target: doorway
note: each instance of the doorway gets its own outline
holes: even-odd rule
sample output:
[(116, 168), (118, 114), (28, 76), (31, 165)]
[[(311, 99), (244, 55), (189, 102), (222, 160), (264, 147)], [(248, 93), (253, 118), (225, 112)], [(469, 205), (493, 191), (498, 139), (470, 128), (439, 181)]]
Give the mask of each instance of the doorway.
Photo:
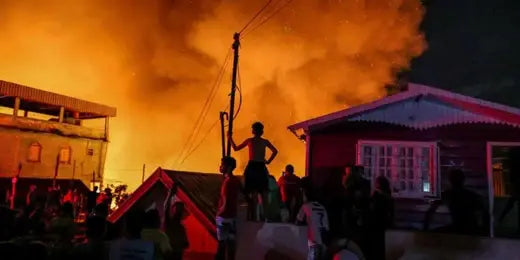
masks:
[(512, 181), (513, 174), (520, 174), (512, 172), (510, 167), (511, 163), (510, 154), (511, 149), (515, 147), (520, 147), (520, 143), (488, 143), (488, 170), (490, 214), (491, 219), (490, 228), (491, 237), (511, 237), (520, 238), (520, 200), (515, 200), (512, 195), (519, 192)]

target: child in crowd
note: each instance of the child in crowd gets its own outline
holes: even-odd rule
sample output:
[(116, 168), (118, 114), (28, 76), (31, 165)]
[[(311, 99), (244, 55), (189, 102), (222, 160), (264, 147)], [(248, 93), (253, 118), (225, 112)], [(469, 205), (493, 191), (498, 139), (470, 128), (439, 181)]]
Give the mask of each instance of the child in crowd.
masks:
[[(252, 131), (253, 137), (247, 139), (239, 145), (237, 146), (234, 142), (231, 135), (228, 137), (235, 151), (239, 151), (247, 146), (249, 149), (249, 161), (244, 172), (245, 182), (245, 192), (250, 195), (249, 202), (254, 202), (255, 198), (254, 194), (260, 194), (261, 198), (258, 204), (262, 204), (266, 202), (267, 198), (268, 184), (268, 176), (269, 174), (266, 166), (272, 162), (278, 153), (277, 149), (273, 146), (269, 140), (262, 138), (264, 131), (263, 123), (257, 122), (252, 125)], [(253, 203), (249, 203), (248, 208), (248, 219), (257, 218), (255, 210), (256, 205)], [(271, 149), (271, 156), (266, 161), (265, 157), (267, 148)]]
[(168, 229), (172, 250), (172, 260), (183, 260), (184, 251), (189, 247), (189, 242), (186, 230), (182, 222), (187, 215), (184, 203), (180, 201), (175, 201), (173, 207), (173, 212), (171, 220), (169, 223)]
[(265, 207), (265, 218), (267, 222), (276, 222), (281, 220), (280, 210), (282, 205), (281, 200), (280, 190), (276, 181), (275, 177), (269, 174), (268, 179), (268, 199)]
[(157, 209), (151, 209), (146, 212), (144, 218), (144, 226), (141, 232), (141, 238), (144, 240), (153, 242), (155, 251), (154, 258), (157, 260), (168, 259), (168, 256), (171, 254), (172, 250), (168, 236), (160, 229), (160, 217), (159, 213)]
[(235, 253), (236, 225), (236, 221), (238, 206), (238, 197), (242, 187), (239, 179), (233, 175), (233, 171), (236, 167), (236, 160), (231, 157), (224, 157), (221, 162), (220, 171), (224, 176), (224, 180), (222, 184), (216, 219), (218, 247), (215, 259), (218, 260), (222, 259), (235, 260)]
[(322, 259), (325, 253), (327, 242), (328, 244), (329, 230), (328, 215), (324, 206), (317, 201), (311, 186), (310, 181), (306, 176), (302, 180), (302, 187), (304, 195), (304, 202), (296, 218), (297, 224), (301, 225), (307, 222), (308, 230), (308, 244), (309, 248), (308, 253), (308, 260)]

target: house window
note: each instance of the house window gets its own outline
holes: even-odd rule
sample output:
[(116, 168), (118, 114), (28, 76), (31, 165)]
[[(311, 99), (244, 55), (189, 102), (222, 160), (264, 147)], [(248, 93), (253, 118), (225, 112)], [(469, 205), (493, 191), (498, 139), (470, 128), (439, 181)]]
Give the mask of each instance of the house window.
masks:
[(360, 141), (358, 152), (358, 163), (365, 167), (365, 177), (374, 183), (376, 177), (381, 175), (387, 177), (391, 183), (393, 194), (398, 197), (423, 197), (429, 195), (435, 195), (436, 176), (437, 172), (436, 167), (436, 161), (437, 151), (436, 144), (432, 143), (414, 142), (396, 142), (374, 141)]
[(88, 148), (87, 151), (87, 155), (92, 156), (94, 155), (94, 149), (92, 148)]
[(41, 145), (37, 142), (33, 142), (29, 147), (28, 152), (28, 156), (27, 160), (30, 162), (40, 162), (41, 158)]
[(60, 163), (70, 163), (71, 155), (71, 148), (69, 147), (62, 147), (60, 151), (59, 159)]

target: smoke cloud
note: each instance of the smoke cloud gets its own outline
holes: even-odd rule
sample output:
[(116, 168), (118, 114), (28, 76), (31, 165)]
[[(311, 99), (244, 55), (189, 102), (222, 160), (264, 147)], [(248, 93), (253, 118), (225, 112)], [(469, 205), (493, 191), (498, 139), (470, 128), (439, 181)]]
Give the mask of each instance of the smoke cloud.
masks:
[[(0, 78), (6, 80), (118, 107), (118, 117), (111, 121), (111, 140), (105, 173), (108, 181), (120, 180), (135, 188), (140, 182), (142, 165), (146, 163), (149, 174), (156, 166), (198, 171), (216, 172), (220, 157), (220, 131), (217, 123), (218, 113), (226, 107), (230, 85), (231, 60), (226, 67), (222, 81), (205, 121), (192, 147), (193, 153), (181, 165), (177, 158), (213, 85), (232, 42), (232, 37), (267, 1), (197, 0), (129, 0), (123, 1), (107, 0), (46, 1), (0, 0), (0, 30), (3, 36), (0, 46)], [(250, 135), (250, 124), (257, 120), (265, 123), (265, 134), (281, 152), (269, 169), (276, 177), (286, 163), (295, 164), (298, 174), (303, 174), (305, 146), (285, 129), (289, 124), (384, 96), (384, 85), (392, 82), (395, 72), (408, 66), (411, 59), (421, 54), (426, 45), (419, 29), (423, 11), (419, 0), (299, 0), (286, 4), (287, 0), (273, 0), (271, 4), (245, 32), (240, 51), (240, 74), (242, 94), (242, 106), (236, 122), (235, 138), (240, 141)], [(242, 168), (247, 160), (247, 151), (236, 154)]]

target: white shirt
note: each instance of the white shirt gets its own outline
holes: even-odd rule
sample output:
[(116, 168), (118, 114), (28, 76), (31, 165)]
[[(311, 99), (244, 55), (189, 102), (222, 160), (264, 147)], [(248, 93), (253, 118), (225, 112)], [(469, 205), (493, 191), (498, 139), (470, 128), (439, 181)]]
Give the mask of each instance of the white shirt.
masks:
[(355, 254), (354, 253), (344, 249), (340, 251), (334, 255), (333, 260), (359, 260), (359, 257)]
[(320, 203), (316, 202), (307, 202), (303, 204), (297, 216), (297, 220), (300, 222), (306, 221), (308, 228), (307, 235), (308, 233), (308, 245), (310, 246), (319, 244), (320, 245), (324, 245), (321, 235), (323, 231), (328, 231), (329, 227), (328, 216), (325, 208)]

